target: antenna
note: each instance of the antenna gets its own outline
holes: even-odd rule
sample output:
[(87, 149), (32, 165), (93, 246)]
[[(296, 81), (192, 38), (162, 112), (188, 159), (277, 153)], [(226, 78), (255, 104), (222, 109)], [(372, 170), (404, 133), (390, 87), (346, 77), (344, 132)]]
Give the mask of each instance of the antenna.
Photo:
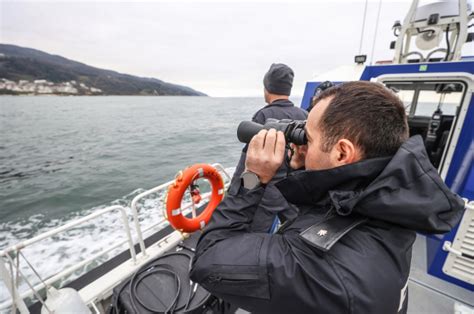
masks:
[(367, 12), (368, 0), (366, 0), (365, 3), (363, 18), (362, 24), (361, 35), (360, 41), (359, 50), (358, 54), (361, 55), (362, 51), (362, 47), (364, 35), (365, 28), (366, 16)]
[(371, 57), (370, 64), (373, 64), (374, 54), (375, 47), (378, 31), (379, 22), (381, 10), (382, 2), (382, 0), (379, 0), (378, 10), (376, 22), (375, 29), (372, 46)]
[(359, 49), (358, 55), (355, 56), (355, 62), (358, 64), (364, 64), (367, 59), (367, 55), (362, 55), (362, 49), (364, 36), (365, 28), (366, 16), (367, 12), (368, 0), (365, 1), (364, 13), (363, 17), (361, 33)]

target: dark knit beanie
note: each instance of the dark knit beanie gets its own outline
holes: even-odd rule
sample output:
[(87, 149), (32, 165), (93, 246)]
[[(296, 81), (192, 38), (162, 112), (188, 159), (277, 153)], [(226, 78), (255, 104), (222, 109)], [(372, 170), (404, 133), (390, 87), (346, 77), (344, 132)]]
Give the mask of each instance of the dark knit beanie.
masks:
[(265, 89), (272, 94), (285, 95), (289, 96), (290, 95), (293, 82), (294, 74), (293, 70), (285, 64), (281, 64), (273, 63), (265, 75), (263, 81)]

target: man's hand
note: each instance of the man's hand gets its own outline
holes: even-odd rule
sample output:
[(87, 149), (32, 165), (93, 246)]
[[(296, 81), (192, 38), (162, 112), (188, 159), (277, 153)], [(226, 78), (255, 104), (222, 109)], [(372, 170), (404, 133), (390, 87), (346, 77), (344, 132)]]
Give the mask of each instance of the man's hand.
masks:
[(290, 146), (293, 151), (294, 152), (290, 162), (290, 167), (295, 170), (299, 169), (305, 166), (305, 159), (308, 147), (307, 145), (301, 145), (297, 146), (297, 145), (291, 143)]
[(268, 130), (262, 130), (256, 135), (252, 139), (249, 144), (247, 152), (247, 156), (245, 164), (247, 170), (257, 174), (263, 184), (268, 184), (276, 173), (276, 172), (283, 163), (285, 151), (285, 138), (283, 132), (272, 129)]

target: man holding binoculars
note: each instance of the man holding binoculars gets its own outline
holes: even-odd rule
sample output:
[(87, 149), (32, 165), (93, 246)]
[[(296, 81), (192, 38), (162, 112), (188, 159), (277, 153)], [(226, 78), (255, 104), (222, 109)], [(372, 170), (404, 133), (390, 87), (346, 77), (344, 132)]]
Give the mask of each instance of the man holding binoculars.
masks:
[[(250, 140), (243, 177), (244, 183), (236, 195), (227, 195), (215, 211), (209, 225), (204, 229), (197, 246), (191, 277), (212, 293), (236, 306), (257, 313), (407, 313), (407, 290), (412, 248), (417, 232), (432, 233), (446, 233), (457, 224), (462, 214), (464, 203), (460, 197), (450, 191), (429, 161), (420, 136), (409, 138), (407, 120), (403, 104), (393, 92), (379, 84), (361, 81), (346, 83), (323, 91), (316, 99), (305, 126), (300, 123), (282, 122), (269, 130), (264, 127)], [(294, 153), (290, 162), (291, 168), (304, 170), (293, 172), (276, 184), (286, 200), (299, 208), (299, 215), (282, 226), (276, 234), (252, 233), (249, 227), (266, 186), (285, 159), (285, 145), (289, 142), (299, 142), (293, 144)], [(308, 143), (300, 145), (303, 137)]]
[[(291, 92), (294, 75), (293, 69), (284, 64), (274, 62), (264, 76), (263, 82), (264, 88), (264, 99), (267, 104), (255, 113), (251, 120), (257, 125), (263, 124), (269, 119), (288, 119), (305, 120), (307, 117), (307, 111), (295, 106), (289, 99)], [(289, 205), (278, 190), (273, 183), (278, 180), (284, 178), (288, 170), (287, 165), (283, 164), (278, 170), (274, 176), (273, 181), (267, 186), (256, 211), (254, 218), (251, 224), (251, 230), (255, 232), (268, 232), (274, 230), (276, 216), (282, 221), (296, 217), (297, 213), (297, 209), (293, 206)], [(241, 176), (245, 168), (246, 153), (248, 146), (245, 146), (243, 150), (232, 179), (228, 192), (230, 194), (237, 194), (241, 186)], [(248, 143), (254, 134), (249, 134), (250, 138), (244, 142)]]

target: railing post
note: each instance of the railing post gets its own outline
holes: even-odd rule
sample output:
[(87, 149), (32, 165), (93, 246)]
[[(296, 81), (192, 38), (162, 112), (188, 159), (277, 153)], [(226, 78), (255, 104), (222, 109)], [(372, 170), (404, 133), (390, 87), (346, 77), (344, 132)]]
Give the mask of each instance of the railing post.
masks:
[(132, 238), (131, 233), (128, 222), (128, 218), (123, 207), (119, 207), (120, 210), (124, 224), (125, 229), (127, 237), (127, 240), (129, 244), (129, 248), (131, 256), (132, 259), (135, 264), (136, 260), (136, 254), (135, 249)]
[(145, 246), (141, 229), (138, 218), (138, 212), (136, 206), (136, 204), (139, 198), (141, 198), (141, 195), (145, 193), (141, 193), (141, 194), (137, 196), (132, 200), (131, 207), (135, 228), (142, 255), (143, 256), (147, 256), (146, 254), (146, 250)]
[(13, 284), (13, 279), (8, 270), (5, 264), (4, 258), (0, 256), (0, 277), (4, 282), (12, 297), (14, 303), (18, 308), (21, 314), (25, 314), (30, 313), (24, 301), (20, 296), (19, 292)]

